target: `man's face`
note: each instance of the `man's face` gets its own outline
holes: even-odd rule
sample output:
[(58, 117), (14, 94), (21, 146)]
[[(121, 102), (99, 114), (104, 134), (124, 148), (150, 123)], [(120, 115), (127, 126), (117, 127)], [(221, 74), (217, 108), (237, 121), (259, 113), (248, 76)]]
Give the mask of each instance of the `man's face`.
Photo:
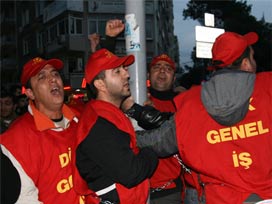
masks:
[(105, 77), (104, 81), (106, 89), (107, 92), (110, 98), (114, 100), (122, 100), (127, 97), (131, 95), (129, 83), (129, 77), (128, 67), (125, 67), (121, 66), (119, 67), (114, 69), (106, 70), (105, 73)]
[(162, 61), (158, 61), (157, 63), (153, 65), (150, 69), (149, 78), (151, 85), (152, 88), (159, 91), (166, 91), (172, 89), (175, 78), (175, 74), (174, 70), (170, 65), (168, 62)]
[(17, 103), (18, 107), (24, 107), (28, 105), (28, 98), (26, 97), (23, 97), (19, 98)]
[(12, 116), (16, 106), (15, 105), (13, 102), (12, 98), (9, 96), (1, 98), (0, 97), (1, 113), (1, 118), (10, 118), (8, 117)]
[(46, 113), (54, 111), (60, 111), (62, 107), (64, 98), (63, 82), (59, 73), (52, 65), (46, 65), (39, 73), (32, 77), (31, 77), (30, 81), (32, 89), (26, 89), (26, 94), (30, 99), (34, 100), (37, 109), (41, 112), (46, 114)]

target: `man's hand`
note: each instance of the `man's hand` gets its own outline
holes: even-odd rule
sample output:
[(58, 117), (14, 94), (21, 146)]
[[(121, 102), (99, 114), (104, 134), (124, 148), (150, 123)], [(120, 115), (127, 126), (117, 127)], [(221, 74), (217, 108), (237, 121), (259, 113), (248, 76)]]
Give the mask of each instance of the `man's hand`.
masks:
[(108, 20), (106, 24), (105, 34), (108, 36), (112, 37), (116, 37), (118, 35), (124, 30), (125, 26), (123, 22), (121, 22), (123, 21), (118, 19), (114, 19), (112, 20)]
[(131, 95), (130, 97), (128, 97), (122, 102), (121, 106), (121, 110), (124, 112), (125, 112), (131, 108), (135, 102), (132, 97)]
[(92, 53), (93, 53), (95, 52), (97, 47), (100, 42), (100, 35), (96, 33), (92, 33), (94, 34), (88, 35), (89, 42), (90, 40), (90, 45)]
[(155, 107), (153, 101), (150, 99), (151, 95), (150, 93), (147, 93), (147, 100), (142, 104), (145, 106), (150, 106)]

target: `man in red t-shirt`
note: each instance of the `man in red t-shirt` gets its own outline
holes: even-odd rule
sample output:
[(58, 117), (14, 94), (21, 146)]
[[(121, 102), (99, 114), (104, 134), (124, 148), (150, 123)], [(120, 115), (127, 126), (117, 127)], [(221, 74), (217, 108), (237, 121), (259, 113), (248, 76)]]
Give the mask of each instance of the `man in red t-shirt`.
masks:
[(272, 111), (271, 107), (272, 95), (272, 72), (265, 72), (256, 74), (256, 63), (254, 57), (254, 51), (251, 45), (257, 42), (259, 36), (253, 32), (243, 35), (231, 32), (226, 32), (217, 38), (212, 49), (212, 62), (215, 72), (208, 81), (199, 86), (194, 87), (174, 99), (177, 111), (174, 117), (167, 121), (158, 129), (151, 131), (149, 136), (146, 131), (142, 137), (138, 131), (137, 144), (142, 147), (151, 145), (157, 153), (170, 154), (178, 150), (183, 162), (198, 173), (193, 179), (192, 185), (196, 187), (206, 204), (241, 204), (257, 194), (260, 199), (272, 199), (272, 166), (270, 161), (272, 157), (272, 142), (271, 138), (272, 124)]
[[(156, 109), (165, 112), (175, 112), (176, 110), (173, 99), (178, 93), (174, 92), (175, 73), (176, 69), (175, 63), (169, 56), (165, 54), (161, 54), (153, 58), (150, 64), (148, 71), (148, 78), (150, 82), (149, 92), (150, 94), (150, 99)], [(178, 155), (176, 154), (166, 158), (160, 158), (158, 167), (152, 176), (150, 180), (151, 194), (151, 204), (178, 204), (182, 203), (182, 191), (183, 187), (182, 176), (182, 169), (178, 159)]]

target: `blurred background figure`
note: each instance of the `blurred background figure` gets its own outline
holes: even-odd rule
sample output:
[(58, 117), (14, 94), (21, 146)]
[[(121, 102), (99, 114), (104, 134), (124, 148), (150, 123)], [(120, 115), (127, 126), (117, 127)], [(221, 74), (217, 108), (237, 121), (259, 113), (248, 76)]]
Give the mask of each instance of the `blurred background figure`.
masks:
[[(152, 101), (155, 108), (163, 112), (175, 112), (176, 108), (172, 99), (180, 92), (186, 91), (186, 89), (180, 86), (175, 93), (174, 87), (174, 83), (176, 79), (175, 73), (176, 69), (175, 62), (165, 53), (160, 55), (153, 58), (150, 64), (148, 71), (148, 78), (150, 82), (149, 92), (150, 94), (150, 100)], [(165, 158), (160, 158), (158, 167), (153, 175), (150, 180), (151, 192), (151, 204), (178, 204), (182, 203), (182, 188), (183, 184), (181, 176), (182, 172), (182, 169), (177, 158), (179, 155), (175, 155)]]
[(20, 94), (22, 95), (17, 96), (17, 105), (15, 111), (18, 116), (21, 115), (22, 115), (26, 112), (27, 112), (28, 101), (28, 97), (24, 94)]
[(10, 90), (10, 94), (11, 93), (15, 96), (17, 97), (21, 95), (22, 93), (22, 87), (20, 85), (16, 84), (14, 85), (12, 85), (9, 90)]
[(7, 130), (11, 123), (17, 118), (17, 114), (15, 113), (16, 105), (16, 99), (13, 95), (13, 94), (4, 89), (1, 90), (0, 103), (0, 111), (1, 109), (0, 115), (1, 125), (0, 129), (2, 134), (5, 130)]

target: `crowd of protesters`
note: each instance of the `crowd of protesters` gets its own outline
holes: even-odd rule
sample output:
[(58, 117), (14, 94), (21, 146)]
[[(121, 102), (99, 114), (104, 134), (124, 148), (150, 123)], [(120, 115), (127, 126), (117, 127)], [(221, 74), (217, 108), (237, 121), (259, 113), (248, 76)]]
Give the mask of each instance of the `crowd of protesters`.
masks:
[[(90, 35), (90, 40), (92, 53), (85, 69), (85, 78), (93, 96), (86, 105), (70, 107), (64, 103), (64, 90), (60, 72), (64, 65), (60, 59), (44, 59), (40, 57), (31, 58), (24, 66), (21, 77), (21, 85), (25, 88), (22, 94), (20, 85), (1, 90), (1, 203), (21, 203), (110, 204), (233, 204), (252, 203), (266, 199), (272, 199), (272, 166), (270, 161), (272, 157), (272, 109), (266, 108), (272, 106), (272, 73), (268, 72), (256, 74), (256, 64), (252, 45), (258, 41), (258, 35), (253, 32), (243, 35), (227, 32), (217, 38), (212, 48), (214, 73), (208, 81), (187, 90), (181, 87), (177, 93), (174, 88), (175, 74), (175, 62), (165, 53), (155, 56), (148, 67), (149, 90), (151, 107), (144, 107), (133, 102), (129, 86), (129, 66), (134, 63), (134, 55), (119, 57), (114, 54), (115, 39), (124, 29), (123, 21), (114, 19), (106, 23), (106, 41), (101, 43), (98, 35)], [(141, 127), (146, 130), (135, 131), (129, 117), (136, 119)], [(125, 110), (120, 107), (127, 98), (130, 105)], [(99, 44), (102, 48), (97, 50)]]

